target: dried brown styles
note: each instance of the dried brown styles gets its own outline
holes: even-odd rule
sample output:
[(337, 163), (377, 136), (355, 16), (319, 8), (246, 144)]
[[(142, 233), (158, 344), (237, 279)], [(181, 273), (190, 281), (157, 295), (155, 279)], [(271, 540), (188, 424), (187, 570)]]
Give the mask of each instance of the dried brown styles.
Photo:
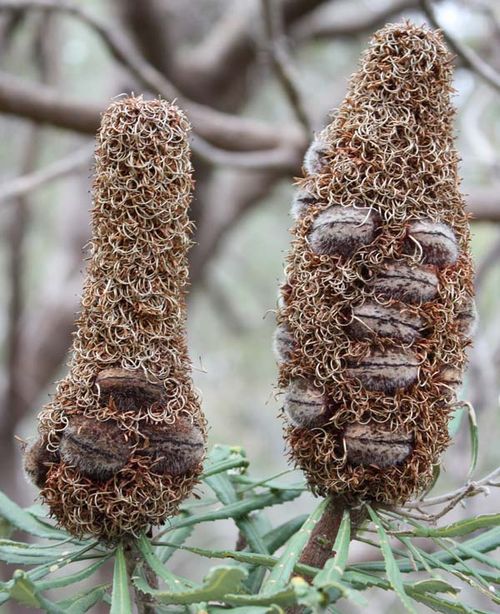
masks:
[(97, 141), (92, 217), (93, 234), (90, 257), (68, 374), (58, 385), (55, 397), (40, 413), (39, 438), (25, 454), (26, 471), (41, 490), (41, 497), (47, 502), (52, 514), (74, 535), (92, 534), (109, 541), (126, 534), (135, 534), (175, 513), (180, 502), (191, 492), (201, 473), (205, 447), (205, 422), (192, 383), (185, 331), (185, 293), (188, 276), (187, 255), (192, 227), (188, 217), (192, 186), (190, 154), (188, 143), (189, 125), (183, 113), (174, 105), (164, 101), (127, 98), (113, 103), (103, 115)]
[(453, 144), (452, 71), (451, 58), (439, 33), (406, 23), (389, 25), (376, 33), (362, 57), (359, 71), (352, 76), (346, 98), (330, 124), (316, 137), (304, 160), (304, 177), (300, 179), (291, 212), (295, 220), (278, 311), (279, 386), (283, 394), (285, 433), (293, 461), (304, 470), (314, 493), (340, 495), (349, 501), (372, 500), (387, 504), (401, 503), (426, 487), (432, 477), (434, 467), (449, 442), (448, 423), (462, 379), (475, 318), (468, 218), (459, 189), (458, 156)]

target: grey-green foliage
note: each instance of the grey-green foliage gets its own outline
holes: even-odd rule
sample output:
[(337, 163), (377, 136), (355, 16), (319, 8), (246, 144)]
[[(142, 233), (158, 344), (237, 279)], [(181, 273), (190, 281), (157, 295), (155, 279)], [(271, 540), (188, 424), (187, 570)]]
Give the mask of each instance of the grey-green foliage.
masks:
[[(38, 543), (4, 538), (0, 540), (0, 560), (13, 565), (12, 578), (0, 584), (0, 604), (11, 600), (40, 611), (78, 614), (88, 611), (101, 600), (109, 604), (112, 612), (131, 612), (134, 598), (145, 600), (158, 612), (200, 612), (221, 613), (228, 610), (250, 614), (282, 612), (291, 605), (302, 605), (305, 612), (341, 611), (349, 603), (364, 607), (369, 603), (363, 593), (368, 589), (392, 591), (407, 612), (418, 612), (421, 604), (439, 613), (474, 613), (499, 611), (496, 589), (500, 584), (500, 565), (490, 553), (500, 546), (500, 513), (473, 517), (452, 524), (430, 527), (388, 511), (366, 506), (367, 524), (354, 536), (349, 511), (344, 512), (330, 558), (322, 571), (299, 563), (301, 552), (328, 502), (322, 500), (309, 516), (298, 516), (272, 528), (266, 516), (266, 509), (298, 498), (306, 488), (303, 484), (290, 485), (275, 477), (265, 480), (254, 480), (248, 472), (248, 461), (240, 447), (215, 446), (209, 456), (203, 478), (205, 495), (201, 500), (185, 503), (178, 517), (170, 520), (153, 538), (144, 536), (110, 547), (91, 540), (77, 540), (39, 515), (39, 509), (22, 509), (0, 493), (0, 516), (8, 534), (36, 536)], [(197, 524), (232, 518), (241, 534), (240, 547), (233, 550), (213, 550), (185, 544)], [(200, 583), (177, 575), (167, 567), (171, 555), (180, 548), (194, 556), (220, 560)], [(353, 538), (367, 541), (378, 548), (380, 556), (369, 562), (349, 565), (349, 549)], [(491, 610), (479, 610), (465, 604), (459, 590), (467, 584), (489, 599)], [(94, 575), (111, 558), (114, 566), (113, 584), (99, 584)], [(58, 588), (75, 587), (71, 598), (57, 597)]]

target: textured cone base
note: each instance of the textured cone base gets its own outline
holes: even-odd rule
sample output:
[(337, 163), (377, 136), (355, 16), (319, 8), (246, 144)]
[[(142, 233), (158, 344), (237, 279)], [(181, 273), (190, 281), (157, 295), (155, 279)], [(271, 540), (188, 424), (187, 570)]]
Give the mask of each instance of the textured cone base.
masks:
[[(341, 494), (353, 503), (363, 498), (387, 504), (402, 503), (430, 482), (435, 464), (449, 443), (448, 424), (453, 398), (443, 387), (442, 373), (451, 366), (458, 372), (457, 382), (465, 366), (469, 340), (461, 323), (471, 310), (473, 291), (468, 222), (457, 174), (458, 157), (453, 145), (451, 59), (439, 34), (410, 24), (389, 25), (377, 33), (363, 56), (361, 70), (353, 76), (346, 99), (331, 123), (320, 135), (320, 159), (312, 165), (310, 149), (305, 178), (299, 181), (299, 189), (309, 197), (293, 210), (297, 216), (277, 320), (294, 337), (294, 354), (280, 362), (279, 387), (284, 391), (291, 382), (303, 379), (324, 395), (333, 411), (322, 424), (309, 428), (285, 425), (291, 459), (304, 470), (314, 492)], [(393, 432), (401, 431), (413, 437), (412, 451), (404, 462), (388, 467), (349, 464), (342, 434), (348, 424), (376, 423)], [(323, 212), (337, 207), (339, 212), (334, 221), (349, 221), (354, 209), (371, 209), (376, 228), (363, 245), (357, 238), (363, 227), (335, 242), (329, 253), (316, 253), (318, 222)], [(389, 313), (394, 309), (418, 324), (418, 334), (407, 335), (399, 332), (400, 323), (376, 321), (367, 337), (353, 332), (353, 316), (366, 305), (378, 304)], [(371, 386), (371, 365), (381, 356), (394, 355), (403, 366), (387, 368), (380, 388)]]

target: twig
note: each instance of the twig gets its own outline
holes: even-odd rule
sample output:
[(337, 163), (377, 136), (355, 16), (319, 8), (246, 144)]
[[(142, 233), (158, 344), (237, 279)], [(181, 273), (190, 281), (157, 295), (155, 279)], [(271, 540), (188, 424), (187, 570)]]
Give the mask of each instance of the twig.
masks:
[[(166, 78), (137, 51), (119, 29), (109, 27), (97, 19), (84, 9), (65, 1), (53, 0), (0, 0), (0, 11), (25, 10), (35, 9), (64, 12), (78, 19), (93, 29), (114, 58), (131, 73), (136, 80), (151, 91), (172, 100), (177, 98), (187, 111), (197, 133), (203, 138), (220, 147), (232, 150), (271, 149), (282, 145), (283, 134), (262, 122), (240, 118), (213, 109), (192, 101), (183, 96), (170, 81)], [(193, 142), (193, 150), (197, 151), (197, 144)]]
[(367, 8), (366, 12), (356, 14), (355, 18), (344, 18), (338, 21), (326, 15), (321, 9), (313, 13), (299, 22), (292, 32), (293, 38), (298, 40), (313, 39), (322, 39), (344, 37), (350, 37), (382, 27), (386, 22), (399, 14), (419, 7), (419, 0), (395, 0), (392, 4), (379, 8), (375, 3)]
[(71, 155), (58, 160), (42, 169), (23, 175), (14, 179), (5, 185), (0, 190), (0, 202), (15, 199), (25, 195), (35, 190), (44, 184), (77, 172), (81, 169), (90, 164), (93, 148), (85, 145)]
[[(247, 88), (242, 86), (247, 77), (249, 69), (255, 62), (260, 50), (255, 42), (258, 37), (259, 5), (254, 2), (228, 2), (226, 10), (200, 43), (181, 56), (178, 71), (179, 77), (190, 89), (195, 91), (197, 100), (214, 101), (224, 104), (228, 100), (239, 105), (243, 102)], [(327, 0), (281, 0), (282, 11), (285, 30), (293, 29), (294, 24), (322, 4), (326, 4)], [(231, 87), (226, 87), (229, 82)]]
[[(404, 507), (391, 510), (383, 510), (387, 513), (393, 513), (399, 516), (421, 521), (430, 522), (434, 522), (447, 514), (465, 499), (480, 494), (488, 494), (488, 487), (500, 487), (500, 483), (495, 479), (500, 477), (500, 466), (478, 481), (469, 481), (461, 487), (453, 491), (436, 497), (425, 499), (420, 501), (407, 503)], [(431, 514), (424, 512), (422, 508), (435, 506), (437, 505), (445, 505), (442, 509), (435, 513)], [(412, 511), (417, 510), (418, 514)]]
[(264, 21), (264, 28), (271, 56), (273, 68), (278, 79), (289, 101), (291, 107), (297, 119), (305, 129), (308, 135), (311, 131), (311, 125), (297, 81), (294, 68), (286, 49), (279, 3), (272, 0), (262, 0), (262, 10)]
[(437, 19), (432, 0), (421, 0), (421, 7), (430, 23), (433, 27), (441, 30), (445, 39), (450, 47), (462, 61), (464, 65), (472, 70), (488, 84), (498, 91), (500, 91), (500, 74), (490, 65), (471, 49), (464, 45), (439, 24)]
[(323, 515), (315, 527), (299, 559), (299, 563), (322, 569), (327, 561), (332, 555), (333, 546), (339, 529), (345, 507), (345, 502), (341, 499), (332, 497)]
[(481, 290), (485, 279), (492, 267), (493, 267), (500, 263), (500, 232), (497, 232), (497, 235), (492, 245), (484, 257), (481, 259), (476, 268), (475, 283), (476, 295)]
[(287, 147), (277, 147), (273, 149), (267, 149), (255, 151), (241, 152), (231, 152), (219, 149), (213, 146), (207, 141), (195, 135), (192, 141), (193, 149), (201, 159), (217, 166), (224, 166), (230, 168), (235, 168), (245, 170), (275, 170), (284, 171), (293, 174), (300, 164), (300, 151), (306, 147), (300, 147), (295, 148)]

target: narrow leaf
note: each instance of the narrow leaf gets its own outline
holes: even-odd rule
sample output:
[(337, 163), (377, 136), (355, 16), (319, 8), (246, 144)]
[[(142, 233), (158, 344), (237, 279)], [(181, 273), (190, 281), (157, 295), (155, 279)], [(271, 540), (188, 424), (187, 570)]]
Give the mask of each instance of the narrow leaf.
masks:
[(81, 592), (71, 598), (56, 603), (62, 610), (68, 614), (83, 614), (99, 602), (100, 602), (110, 585), (108, 584), (103, 584)]
[(401, 574), (397, 563), (395, 559), (386, 533), (382, 525), (382, 521), (371, 507), (366, 505), (368, 512), (376, 528), (379, 537), (381, 550), (383, 555), (386, 566), (386, 573), (389, 581), (395, 592), (408, 612), (412, 614), (417, 614), (408, 596), (405, 591)]
[(110, 614), (124, 614), (132, 611), (129, 589), (128, 577), (124, 552), (122, 543), (120, 543), (115, 553), (115, 561), (113, 579), (113, 584)]
[(471, 458), (470, 465), (467, 478), (470, 478), (476, 468), (478, 456), (479, 446), (478, 427), (476, 415), (475, 411), (471, 403), (465, 401), (464, 406), (466, 407), (467, 411), (469, 430), (471, 450)]
[(263, 540), (268, 552), (272, 553), (279, 549), (281, 546), (289, 540), (291, 536), (295, 534), (303, 525), (307, 518), (307, 514), (304, 514), (292, 519), (270, 531), (263, 536)]
[(163, 532), (167, 533), (178, 528), (190, 526), (205, 522), (209, 522), (231, 518), (238, 518), (256, 510), (265, 508), (293, 500), (299, 496), (301, 492), (289, 491), (280, 491), (275, 493), (268, 493), (261, 495), (256, 495), (235, 503), (227, 505), (218, 510), (208, 512), (179, 519), (172, 522), (170, 527)]
[(437, 528), (427, 527), (423, 525), (416, 526), (412, 531), (406, 531), (393, 534), (399, 536), (437, 538), (447, 538), (463, 536), (480, 529), (500, 526), (500, 513), (498, 514), (489, 514), (473, 517)]
[(0, 516), (7, 520), (10, 524), (18, 529), (33, 535), (50, 539), (55, 539), (59, 540), (67, 538), (67, 534), (60, 530), (50, 525), (39, 520), (19, 506), (0, 491)]
[(171, 592), (181, 592), (192, 587), (192, 583), (177, 576), (171, 572), (166, 568), (155, 554), (147, 538), (143, 534), (136, 542), (138, 548), (145, 561), (156, 575), (163, 579)]
[(151, 588), (142, 578), (134, 578), (134, 585), (141, 591), (152, 596), (157, 600), (164, 604), (180, 604), (187, 605), (202, 602), (207, 602), (212, 600), (219, 601), (223, 601), (226, 594), (239, 592), (243, 581), (247, 575), (246, 571), (240, 567), (232, 566), (234, 567), (218, 567), (212, 568), (204, 580), (202, 585), (186, 591), (164, 591)]
[(14, 572), (12, 585), (9, 590), (10, 596), (13, 600), (27, 607), (44, 610), (50, 614), (64, 614), (65, 611), (56, 604), (46, 599), (40, 594), (36, 585), (31, 580), (26, 572), (19, 570)]
[(427, 606), (434, 611), (444, 614), (481, 614), (479, 610), (471, 608), (462, 602), (448, 600), (436, 595), (418, 591), (414, 593), (412, 589), (408, 588), (408, 591), (415, 600)]
[(169, 532), (168, 538), (169, 546), (162, 546), (156, 549), (155, 552), (158, 557), (163, 564), (167, 562), (173, 555), (176, 551), (177, 547), (182, 546), (191, 535), (194, 529), (194, 526), (190, 526), (184, 527)]
[[(110, 555), (104, 557), (87, 567), (72, 574), (50, 580), (42, 581), (37, 583), (39, 590), (46, 590), (73, 585), (89, 577), (99, 569), (112, 556)], [(52, 569), (51, 571), (56, 571), (56, 569)]]

